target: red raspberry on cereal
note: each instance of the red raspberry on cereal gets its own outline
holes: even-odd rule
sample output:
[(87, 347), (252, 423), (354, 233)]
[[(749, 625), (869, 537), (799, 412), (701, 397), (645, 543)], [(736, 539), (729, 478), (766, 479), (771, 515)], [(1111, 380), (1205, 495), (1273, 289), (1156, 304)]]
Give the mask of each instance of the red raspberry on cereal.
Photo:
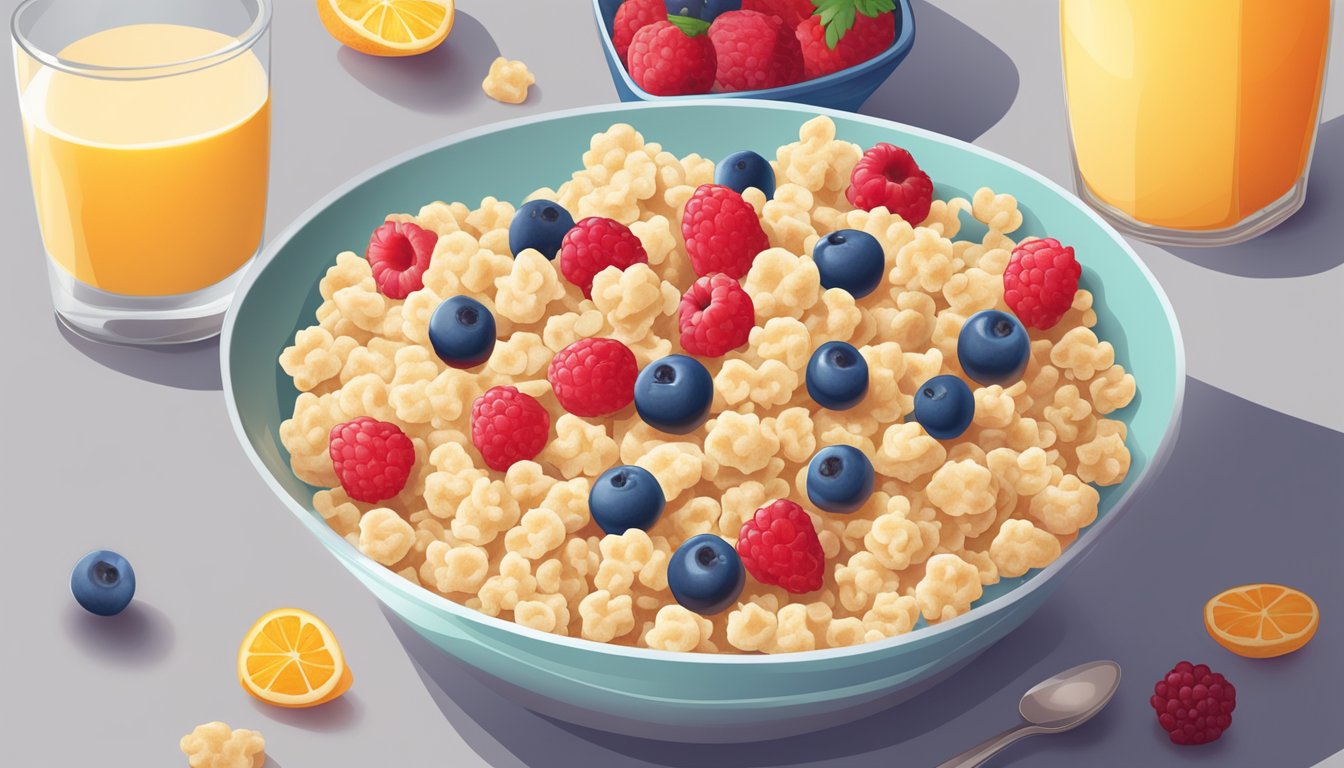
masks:
[(932, 202), (933, 184), (929, 176), (920, 168), (911, 154), (904, 149), (887, 143), (879, 143), (865, 153), (853, 170), (850, 185), (846, 191), (846, 198), (856, 207), (867, 211), (883, 205), (890, 212), (900, 216), (915, 227), (927, 218)]
[(640, 240), (627, 226), (609, 218), (589, 217), (578, 222), (562, 239), (559, 254), (561, 273), (572, 283), (579, 286), (586, 298), (591, 298), (592, 283), (595, 276), (610, 265), (623, 270), (636, 263), (648, 263), (648, 257)]
[(781, 499), (757, 510), (752, 518), (743, 523), (736, 547), (746, 569), (756, 580), (764, 584), (777, 585), (792, 593), (799, 594), (815, 591), (823, 585), (825, 556), (811, 518), (798, 503)]
[(755, 11), (779, 18), (792, 30), (796, 28), (798, 24), (810, 16), (817, 10), (811, 0), (742, 0), (742, 10)]
[(612, 38), (618, 57), (624, 64), (627, 60), (627, 53), (632, 40), (637, 32), (644, 27), (657, 21), (666, 21), (668, 16), (665, 3), (661, 0), (625, 0), (617, 10), (613, 23)]
[(704, 276), (714, 273), (721, 273), (735, 280), (745, 276), (759, 253), (769, 248), (769, 241), (751, 204), (745, 201), (739, 193), (728, 187), (715, 184), (706, 184), (697, 188), (683, 209), (682, 232), (689, 258), (696, 274)]
[(471, 439), (488, 468), (498, 471), (505, 471), (516, 462), (534, 459), (543, 450), (549, 438), (550, 418), (544, 407), (534, 398), (510, 386), (496, 386), (488, 390), (474, 401), (471, 412)]
[(409, 222), (387, 222), (373, 232), (366, 253), (375, 282), (382, 293), (391, 299), (404, 299), (411, 293), (423, 288), (422, 275), (428, 268), (438, 238), (437, 234)]
[(415, 450), (411, 441), (397, 425), (364, 416), (336, 426), (330, 431), (328, 451), (341, 486), (350, 498), (367, 503), (377, 503), (396, 496), (404, 488), (415, 460)]
[(554, 355), (548, 369), (547, 377), (558, 402), (568, 412), (580, 417), (595, 417), (615, 413), (630, 404), (634, 397), (634, 387), (638, 372), (638, 364), (632, 351), (620, 341), (608, 338), (586, 338), (570, 344)]
[(666, 20), (660, 20), (647, 25), (636, 32), (627, 51), (628, 70), (632, 80), (651, 95), (666, 96), (700, 94), (709, 92), (713, 85), (716, 71), (716, 56), (713, 44), (706, 34), (689, 35), (677, 26)]
[(1003, 275), (1005, 291), (1004, 300), (1025, 326), (1045, 331), (1057, 324), (1072, 306), (1081, 274), (1081, 267), (1075, 257), (1074, 249), (1051, 237), (1022, 243), (1015, 248)]
[(709, 357), (719, 357), (747, 343), (750, 332), (755, 324), (754, 305), (750, 296), (735, 279), (723, 274), (712, 274), (699, 278), (684, 295), (679, 306), (679, 328), (681, 345), (688, 354)]
[(798, 82), (803, 77), (803, 62), (801, 49), (793, 30), (777, 17), (749, 10), (725, 12), (715, 19), (708, 33), (714, 45), (717, 59), (716, 81), (720, 89), (727, 91), (742, 91), (774, 88)]

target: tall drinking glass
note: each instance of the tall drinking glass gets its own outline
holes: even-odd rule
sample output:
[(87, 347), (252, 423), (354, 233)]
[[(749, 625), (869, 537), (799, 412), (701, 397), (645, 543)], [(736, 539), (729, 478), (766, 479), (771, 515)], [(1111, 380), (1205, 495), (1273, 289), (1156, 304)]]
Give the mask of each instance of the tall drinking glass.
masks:
[(1252, 238), (1290, 217), (1302, 205), (1318, 123), (1332, 12), (1332, 0), (1061, 0), (1062, 51), (1078, 189), (1081, 196), (1122, 231), (1155, 242), (1182, 245), (1224, 245)]
[(261, 245), (268, 181), (270, 130), (269, 65), (270, 0), (25, 0), (14, 13), (11, 26), (18, 91), (36, 210), (48, 263), (53, 304), (59, 317), (78, 333), (100, 340), (141, 344), (188, 342), (216, 335), (237, 283)]

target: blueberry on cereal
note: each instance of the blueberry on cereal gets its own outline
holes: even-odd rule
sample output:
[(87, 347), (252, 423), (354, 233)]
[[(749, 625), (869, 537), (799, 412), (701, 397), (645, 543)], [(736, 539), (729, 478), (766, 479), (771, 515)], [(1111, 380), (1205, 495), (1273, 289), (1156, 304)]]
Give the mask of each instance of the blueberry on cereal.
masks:
[(819, 405), (830, 410), (846, 410), (860, 403), (867, 393), (869, 382), (869, 371), (866, 361), (855, 347), (845, 342), (833, 341), (823, 344), (814, 351), (806, 368), (805, 380), (809, 396)]
[(589, 510), (593, 519), (605, 533), (620, 535), (633, 528), (648, 530), (656, 523), (665, 505), (664, 494), (656, 478), (648, 471), (638, 466), (623, 465), (607, 470), (595, 482), (589, 495)]
[(547, 260), (553, 260), (559, 252), (562, 240), (575, 223), (570, 213), (558, 203), (549, 200), (540, 199), (527, 202), (520, 206), (509, 226), (509, 247), (515, 257), (523, 251), (530, 248), (539, 251)]
[(491, 356), (496, 340), (496, 324), (492, 313), (481, 303), (469, 297), (460, 295), (445, 299), (431, 316), (428, 329), (429, 338), (434, 351), (443, 362), (454, 368), (466, 369), (481, 365)]
[(961, 379), (953, 375), (938, 375), (926, 381), (914, 395), (914, 418), (929, 435), (940, 440), (954, 439), (964, 433), (974, 417), (975, 401), (971, 390)]
[(745, 570), (741, 559), (734, 547), (719, 536), (706, 533), (689, 538), (672, 554), (667, 567), (668, 587), (679, 604), (691, 611), (704, 615), (718, 614), (733, 604), (741, 593), (745, 583)]
[(839, 288), (848, 292), (856, 299), (866, 296), (874, 291), (882, 281), (885, 273), (885, 255), (881, 245), (875, 237), (863, 231), (851, 229), (844, 229), (833, 232), (817, 241), (813, 251), (813, 259), (817, 266), (822, 287), (826, 289)]
[(964, 324), (958, 338), (957, 355), (959, 363), (969, 378), (985, 386), (996, 385), (1009, 386), (1022, 378), (1030, 356), (1030, 339), (1021, 322), (1011, 314), (992, 309), (975, 313)]
[(634, 399), (637, 412), (645, 423), (663, 432), (681, 435), (692, 432), (701, 426), (708, 417), (713, 397), (713, 379), (703, 364), (691, 357), (683, 355), (670, 355), (654, 361), (641, 371), (635, 383)]
[(740, 194), (748, 188), (758, 188), (768, 199), (773, 197), (776, 187), (776, 177), (772, 166), (764, 157), (752, 151), (740, 151), (727, 156), (716, 166), (714, 183), (732, 189)]
[(871, 496), (874, 486), (874, 469), (868, 457), (857, 448), (847, 445), (835, 445), (826, 447), (816, 453), (809, 464), (806, 479), (806, 489), (809, 500), (816, 506), (824, 511), (840, 513), (850, 513), (860, 508)]
[(70, 589), (78, 604), (89, 612), (101, 616), (113, 616), (123, 611), (131, 603), (136, 587), (135, 574), (129, 562), (118, 553), (106, 550), (98, 550), (89, 553), (78, 561), (71, 573)]

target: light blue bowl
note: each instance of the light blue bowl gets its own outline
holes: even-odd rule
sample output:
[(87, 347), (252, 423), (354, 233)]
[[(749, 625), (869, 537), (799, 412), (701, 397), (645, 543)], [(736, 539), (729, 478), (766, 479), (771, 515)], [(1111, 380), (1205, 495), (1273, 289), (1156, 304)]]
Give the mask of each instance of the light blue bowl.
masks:
[(1084, 266), (1083, 284), (1097, 295), (1098, 333), (1115, 345), (1117, 359), (1138, 378), (1140, 396), (1115, 416), (1128, 424), (1133, 467), (1125, 483), (1102, 490), (1100, 518), (1052, 566), (1023, 578), (1006, 580), (986, 590), (984, 601), (963, 617), (888, 640), (848, 648), (772, 656), (686, 654), (635, 649), (540, 633), (472, 611), (408, 582), (374, 562), (329, 529), (310, 507), (313, 489), (294, 478), (276, 433), (297, 395), (276, 360), (297, 329), (310, 325), (319, 302), (318, 281), (339, 251), (360, 248), (389, 211), (413, 211), (432, 199), (476, 201), (487, 195), (517, 202), (536, 188), (567, 178), (593, 134), (624, 121), (677, 155), (694, 152), (713, 158), (748, 147), (772, 156), (776, 146), (796, 139), (799, 125), (818, 113), (817, 109), (769, 102), (722, 101), (647, 103), (583, 109), (504, 123), (461, 134), (392, 159), (336, 189), (274, 239), (244, 282), (224, 326), (221, 359), (229, 412), (246, 453), (280, 500), (332, 554), (394, 612), (438, 647), (502, 681), (531, 707), (553, 716), (607, 730), (673, 739), (738, 740), (824, 727), (912, 695), (968, 661), (1024, 621), (1046, 599), (1062, 573), (1088, 552), (1167, 453), (1180, 408), (1184, 378), (1183, 353), (1175, 317), (1161, 288), (1121, 238), (1086, 206), (1058, 186), (1026, 168), (968, 144), (887, 121), (830, 111), (840, 137), (867, 146), (883, 140), (908, 148), (937, 182), (939, 196), (968, 195), (983, 184), (1017, 196), (1025, 216), (1022, 234), (1051, 235), (1076, 246)]
[(856, 112), (905, 58), (914, 44), (915, 22), (910, 0), (896, 0), (895, 20), (899, 25), (893, 45), (878, 56), (854, 66), (823, 77), (773, 89), (674, 97), (656, 96), (640, 88), (631, 78), (618, 57), (612, 38), (613, 20), (622, 0), (593, 0), (593, 9), (607, 63), (617, 92), (622, 101), (668, 101), (679, 102), (710, 99), (764, 99), (807, 104)]

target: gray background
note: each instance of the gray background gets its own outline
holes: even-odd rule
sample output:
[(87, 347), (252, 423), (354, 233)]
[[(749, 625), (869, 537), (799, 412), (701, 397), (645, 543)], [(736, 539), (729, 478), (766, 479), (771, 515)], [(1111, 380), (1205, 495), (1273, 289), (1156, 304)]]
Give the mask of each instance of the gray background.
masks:
[[(1337, 713), (1344, 672), (1340, 556), (1344, 523), (1336, 478), (1344, 456), (1338, 304), (1344, 293), (1344, 254), (1335, 220), (1344, 191), (1344, 58), (1335, 50), (1308, 204), (1293, 220), (1249, 245), (1208, 252), (1135, 245), (1171, 297), (1185, 333), (1190, 375), (1186, 414), (1172, 460), (1152, 486), (1035, 618), (938, 689), (903, 707), (832, 731), (742, 749), (669, 745), (600, 734), (540, 718), (506, 701), (451, 660), (427, 651), (284, 513), (245, 461), (227, 424), (213, 342), (170, 351), (101, 347), (69, 336), (53, 320), (27, 178), (16, 99), (0, 97), (0, 223), (9, 257), (0, 321), (9, 330), (0, 367), (0, 480), (5, 490), (0, 712), (6, 766), (163, 766), (183, 764), (176, 740), (199, 722), (217, 719), (264, 732), (274, 766), (336, 768), (376, 765), (929, 765), (1014, 722), (1016, 698), (1036, 680), (1089, 658), (1115, 657), (1127, 672), (1117, 699), (1097, 720), (1069, 735), (1023, 742), (996, 764), (1020, 766), (1133, 765), (1307, 766), (1344, 747)], [(587, 0), (460, 0), (457, 27), (442, 49), (411, 60), (373, 60), (339, 48), (324, 33), (309, 0), (279, 0), (274, 25), (274, 144), (270, 231), (275, 232), (333, 186), (381, 159), (460, 129), (506, 118), (614, 100)], [(1056, 4), (1051, 0), (918, 2), (915, 51), (863, 111), (975, 141), (1069, 185)], [(317, 710), (285, 711), (254, 703), (236, 683), (232, 664), (241, 633), (266, 609), (298, 604), (324, 617), (338, 633), (357, 678), (350, 694)], [(1218, 649), (1202, 630), (1198, 610), (1207, 596), (1232, 583), (1286, 581), (1312, 592), (1326, 616), (1316, 640), (1303, 651), (1279, 660), (1248, 662)], [(1176, 660), (1207, 661), (1238, 685), (1240, 700), (1233, 729), (1215, 746), (1180, 751), (1165, 744), (1146, 702), (1150, 686)], [(112, 622), (85, 616), (68, 596), (68, 569), (85, 550), (114, 547), (132, 559), (140, 579), (136, 606)], [(478, 83), (496, 53), (526, 60), (540, 81), (525, 106), (506, 106), (484, 99)]]

